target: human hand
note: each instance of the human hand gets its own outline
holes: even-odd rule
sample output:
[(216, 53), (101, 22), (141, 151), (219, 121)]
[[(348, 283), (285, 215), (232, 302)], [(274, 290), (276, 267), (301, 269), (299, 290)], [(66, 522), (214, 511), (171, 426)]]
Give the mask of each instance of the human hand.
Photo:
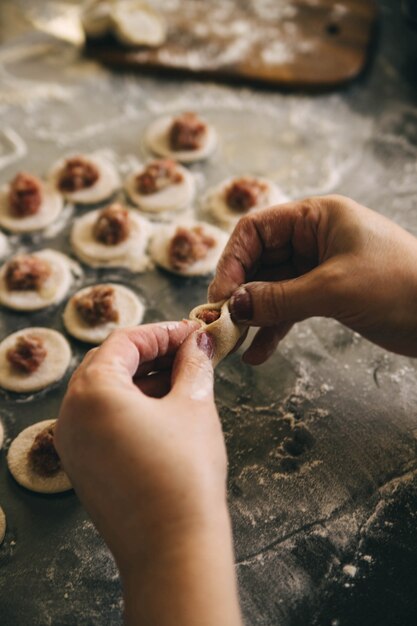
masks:
[(262, 363), (270, 357), (279, 342), (295, 323), (314, 316), (332, 317), (377, 344), (389, 350), (411, 356), (417, 356), (417, 240), (412, 235), (381, 215), (343, 196), (324, 196), (286, 204), (250, 214), (239, 221), (225, 249), (209, 289), (209, 301), (213, 302), (231, 297), (229, 308), (235, 321), (261, 327), (244, 356), (245, 361), (254, 365)]
[[(91, 350), (71, 379), (57, 423), (55, 441), (58, 453), (78, 495), (113, 553), (120, 570), (125, 589), (127, 622), (164, 625), (176, 623), (175, 618), (185, 613), (179, 621), (183, 624), (200, 623), (195, 615), (206, 614), (201, 624), (230, 624), (214, 612), (229, 602), (231, 609), (226, 618), (237, 624), (239, 612), (234, 585), (233, 558), (226, 501), (226, 475), (227, 461), (221, 427), (213, 398), (212, 344), (209, 335), (194, 333), (198, 324), (184, 321), (155, 324), (116, 331), (99, 348)], [(196, 582), (205, 580), (208, 586), (202, 591)], [(219, 547), (224, 549), (222, 555), (215, 557)], [(210, 559), (215, 559), (212, 570), (210, 578)], [(227, 588), (230, 595), (222, 597)], [(210, 601), (214, 607), (205, 606)]]

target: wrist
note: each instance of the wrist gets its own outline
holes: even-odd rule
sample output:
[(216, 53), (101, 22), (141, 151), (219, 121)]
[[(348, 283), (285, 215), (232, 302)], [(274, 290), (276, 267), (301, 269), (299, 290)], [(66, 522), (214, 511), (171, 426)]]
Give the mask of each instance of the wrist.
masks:
[(233, 626), (241, 624), (234, 568), (234, 560), (230, 520), (226, 506), (222, 507), (218, 506), (190, 525), (176, 525), (167, 531), (167, 527), (156, 527), (148, 535), (143, 545), (142, 553), (120, 569), (124, 593), (126, 624), (144, 623), (161, 626), (169, 626), (180, 623), (184, 626), (193, 626), (198, 623)]
[(155, 564), (155, 560), (164, 561), (175, 560), (178, 556), (178, 551), (183, 554), (187, 551), (189, 547), (200, 542), (208, 543), (217, 533), (230, 535), (230, 519), (226, 499), (220, 500), (215, 503), (202, 498), (199, 504), (195, 502), (192, 510), (183, 510), (180, 515), (176, 510), (172, 513), (166, 508), (158, 514), (147, 515), (146, 521), (138, 516), (137, 533), (133, 531), (131, 549), (116, 558), (122, 579), (124, 583), (137, 582), (149, 566), (149, 564)]

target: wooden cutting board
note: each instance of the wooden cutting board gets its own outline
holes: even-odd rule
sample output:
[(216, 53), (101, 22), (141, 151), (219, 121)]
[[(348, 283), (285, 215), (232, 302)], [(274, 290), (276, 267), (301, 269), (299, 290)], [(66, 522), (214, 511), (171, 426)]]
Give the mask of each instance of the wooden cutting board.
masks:
[(168, 35), (166, 43), (158, 49), (126, 49), (110, 39), (87, 42), (86, 53), (107, 64), (124, 68), (196, 75), (208, 78), (255, 82), (289, 88), (316, 89), (337, 87), (357, 77), (366, 65), (377, 20), (377, 8), (375, 0), (293, 0), (211, 0), (207, 2), (200, 0), (169, 0), (162, 12), (168, 22)]

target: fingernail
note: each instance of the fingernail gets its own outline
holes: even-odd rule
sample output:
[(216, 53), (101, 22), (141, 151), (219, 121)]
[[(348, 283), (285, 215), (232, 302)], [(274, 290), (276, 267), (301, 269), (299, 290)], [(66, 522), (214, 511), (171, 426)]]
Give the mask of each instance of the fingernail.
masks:
[(248, 322), (252, 320), (253, 316), (253, 307), (251, 295), (245, 288), (240, 288), (232, 296), (229, 304), (229, 308), (231, 316), (233, 321), (238, 322)]
[(198, 348), (204, 352), (209, 359), (212, 359), (214, 355), (214, 340), (213, 336), (206, 332), (202, 332), (197, 335), (196, 341)]

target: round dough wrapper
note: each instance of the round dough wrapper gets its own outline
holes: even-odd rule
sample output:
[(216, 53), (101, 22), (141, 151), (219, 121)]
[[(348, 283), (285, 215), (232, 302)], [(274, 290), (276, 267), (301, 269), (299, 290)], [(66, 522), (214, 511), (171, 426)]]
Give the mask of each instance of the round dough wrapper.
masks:
[(158, 46), (165, 42), (166, 36), (166, 26), (165, 22), (159, 14), (146, 4), (137, 0), (125, 0), (122, 2), (114, 3), (112, 15), (113, 31), (118, 40), (123, 44), (130, 46), (137, 46), (141, 45), (152, 46)]
[[(215, 343), (215, 350), (213, 360), (213, 367), (216, 367), (235, 347), (240, 338), (247, 328), (244, 326), (235, 324), (231, 318), (227, 300), (222, 302), (202, 304), (194, 308), (189, 315), (189, 319), (198, 322), (201, 326), (201, 332), (207, 331), (214, 337)], [(214, 309), (220, 311), (220, 317), (210, 324), (206, 324), (203, 320), (199, 319), (198, 315), (201, 311)]]
[(5, 536), (6, 528), (6, 517), (4, 512), (2, 508), (0, 506), (0, 545), (3, 541)]
[(7, 457), (7, 461), (9, 469), (14, 478), (19, 484), (28, 489), (35, 492), (49, 494), (64, 492), (72, 489), (72, 485), (66, 473), (62, 470), (51, 476), (41, 476), (34, 471), (29, 463), (28, 454), (36, 436), (45, 428), (56, 422), (55, 418), (36, 423), (23, 430), (13, 441), (10, 446)]
[(268, 179), (259, 177), (251, 177), (267, 185), (268, 191), (266, 195), (266, 199), (253, 207), (249, 211), (240, 213), (229, 208), (225, 199), (225, 192), (228, 186), (235, 180), (243, 177), (230, 178), (224, 181), (219, 185), (208, 192), (204, 202), (206, 210), (211, 213), (212, 217), (226, 227), (232, 230), (241, 217), (257, 210), (278, 204), (287, 202), (288, 198), (277, 186), (276, 184)]
[(39, 210), (36, 214), (25, 217), (18, 218), (10, 214), (8, 198), (9, 190), (9, 185), (5, 185), (0, 191), (0, 226), (13, 233), (25, 233), (44, 229), (56, 220), (59, 216), (63, 209), (64, 203), (61, 194), (51, 185), (47, 183), (42, 183), (42, 202)]
[[(177, 223), (161, 226), (156, 232), (150, 244), (150, 254), (152, 259), (156, 264), (170, 272), (178, 275), (187, 276), (202, 276), (212, 273), (215, 269), (225, 246), (228, 240), (228, 234), (213, 225), (203, 222), (194, 222), (191, 221), (183, 223)], [(204, 232), (215, 239), (216, 243), (214, 247), (209, 249), (206, 257), (196, 262), (192, 265), (182, 270), (177, 270), (171, 267), (169, 256), (169, 249), (171, 241), (178, 227), (191, 228), (195, 226), (200, 226), (204, 228)]]
[(46, 249), (32, 254), (49, 262), (51, 266), (52, 272), (40, 291), (32, 290), (8, 290), (5, 280), (7, 262), (0, 269), (0, 302), (2, 305), (15, 310), (24, 311), (36, 311), (61, 302), (66, 296), (73, 281), (73, 273), (80, 274), (81, 270), (77, 264), (63, 254), (54, 250)]
[(172, 115), (159, 118), (153, 121), (146, 131), (145, 136), (145, 141), (149, 149), (156, 154), (165, 157), (169, 157), (174, 159), (183, 163), (190, 163), (208, 158), (214, 151), (217, 146), (218, 140), (216, 131), (213, 126), (207, 123), (207, 132), (202, 147), (196, 150), (180, 151), (175, 151), (171, 149), (169, 142), (169, 132), (175, 116)]
[(60, 191), (58, 186), (59, 174), (68, 158), (79, 157), (89, 161), (99, 170), (99, 178), (93, 185), (87, 188), (72, 192), (59, 192), (73, 202), (81, 204), (94, 204), (107, 199), (120, 188), (120, 178), (113, 164), (103, 156), (95, 154), (86, 155), (82, 154), (71, 155), (58, 161), (53, 167), (50, 173), (51, 180), (55, 188)]
[(82, 289), (75, 294), (68, 302), (63, 315), (64, 324), (69, 334), (78, 339), (85, 342), (95, 344), (101, 344), (110, 334), (115, 329), (138, 325), (142, 321), (145, 310), (144, 305), (135, 293), (122, 285), (113, 283), (107, 283), (102, 286), (109, 286), (114, 288), (115, 294), (115, 305), (119, 313), (119, 320), (116, 322), (110, 322), (94, 326), (90, 326), (83, 321), (76, 309), (74, 303), (75, 296), (88, 292), (94, 285)]
[(146, 254), (147, 245), (152, 231), (152, 227), (147, 220), (129, 210), (131, 229), (130, 236), (126, 240), (114, 245), (106, 245), (96, 240), (93, 234), (93, 227), (102, 210), (88, 212), (84, 217), (76, 218), (70, 237), (71, 244), (75, 253), (83, 262), (92, 267), (125, 267), (133, 271), (144, 271), (148, 265), (148, 258)]
[[(30, 327), (18, 331), (6, 337), (0, 344), (0, 387), (15, 392), (33, 392), (38, 391), (60, 380), (64, 375), (69, 366), (71, 359), (71, 350), (67, 341), (63, 335), (57, 331), (48, 328), (40, 327)], [(14, 347), (17, 338), (22, 335), (31, 334), (42, 337), (47, 353), (46, 357), (37, 370), (31, 374), (18, 371), (17, 369), (12, 367), (6, 357), (8, 349)]]
[(136, 176), (143, 172), (146, 166), (142, 167), (128, 177), (125, 183), (125, 188), (126, 192), (133, 203), (142, 210), (151, 213), (159, 213), (167, 211), (179, 211), (188, 208), (195, 196), (195, 181), (193, 175), (183, 167), (178, 164), (177, 169), (183, 176), (183, 181), (169, 186), (156, 193), (147, 195), (142, 194), (136, 190), (135, 183)]

